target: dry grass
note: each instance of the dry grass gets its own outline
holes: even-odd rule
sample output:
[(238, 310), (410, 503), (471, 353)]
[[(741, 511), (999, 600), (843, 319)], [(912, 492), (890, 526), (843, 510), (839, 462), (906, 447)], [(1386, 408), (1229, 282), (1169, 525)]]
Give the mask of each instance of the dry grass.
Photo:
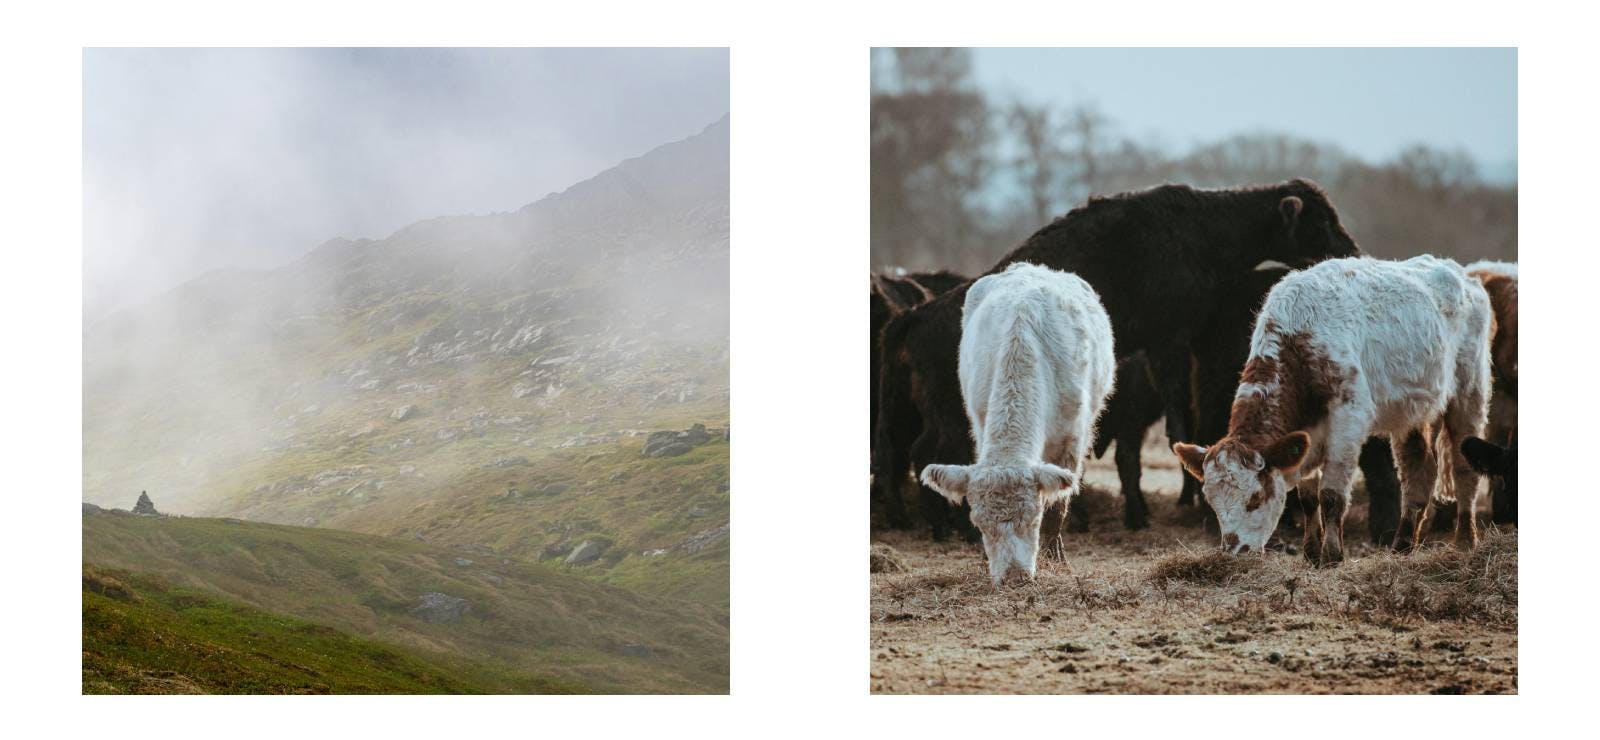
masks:
[[(1146, 467), (1153, 528), (1129, 533), (1120, 526), (1120, 499), (1100, 492), (1084, 497), (1091, 515), (1091, 532), (1067, 536), (1065, 561), (1044, 560), (1033, 583), (996, 589), (989, 583), (978, 546), (929, 543), (918, 533), (878, 533), (873, 549), (893, 554), (896, 570), (876, 570), (872, 577), (873, 690), (887, 693), (1427, 693), (1504, 693), (1517, 691), (1517, 534), (1489, 528), (1471, 553), (1433, 542), (1412, 554), (1399, 554), (1362, 543), (1363, 521), (1347, 521), (1347, 560), (1339, 567), (1316, 568), (1296, 554), (1230, 556), (1215, 549), (1216, 535), (1183, 523), (1194, 516), (1174, 506), (1177, 476)], [(1104, 464), (1089, 471), (1101, 490), (1116, 478)]]
[(887, 545), (879, 544), (874, 544), (871, 549), (870, 562), (870, 573), (897, 572), (905, 571), (905, 567), (899, 554), (895, 549)]
[(1158, 583), (1173, 580), (1204, 585), (1221, 585), (1233, 577), (1256, 568), (1260, 563), (1259, 559), (1235, 557), (1218, 550), (1200, 554), (1185, 551), (1166, 556), (1157, 562), (1150, 572), (1151, 581)]
[(1390, 553), (1368, 558), (1340, 574), (1341, 585), (1348, 591), (1348, 606), (1363, 618), (1379, 624), (1409, 624), (1419, 620), (1429, 621), (1448, 620), (1476, 622), (1513, 630), (1516, 626), (1518, 582), (1517, 533), (1488, 532), (1477, 547), (1468, 553), (1442, 544), (1407, 557)]

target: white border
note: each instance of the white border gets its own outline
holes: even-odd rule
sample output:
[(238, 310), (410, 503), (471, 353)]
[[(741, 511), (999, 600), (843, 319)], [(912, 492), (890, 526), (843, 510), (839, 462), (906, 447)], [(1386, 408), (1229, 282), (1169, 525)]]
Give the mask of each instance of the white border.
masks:
[[(96, 730), (121, 737), (211, 735), (278, 738), (289, 732), (375, 736), (588, 733), (672, 737), (859, 735), (986, 735), (999, 728), (1032, 733), (1330, 734), (1469, 731), (1480, 736), (1573, 722), (1591, 682), (1594, 646), (1587, 504), (1593, 495), (1580, 471), (1595, 414), (1586, 383), (1593, 344), (1594, 172), (1593, 20), (1546, 14), (1543, 3), (1253, 2), (1095, 4), (983, 2), (761, 4), (724, 2), (506, 3), (288, 2), (31, 3), (8, 8), (3, 52), (8, 96), (2, 202), (7, 215), (4, 302), (4, 434), (8, 657), (4, 693), (21, 737), (68, 729)], [(1521, 214), (1530, 380), (1525, 387), (1524, 488), (1533, 492), (1523, 508), (1521, 696), (1507, 699), (1118, 698), (906, 699), (868, 697), (864, 496), (866, 360), (860, 346), (860, 274), (867, 265), (867, 48), (895, 44), (1042, 45), (1518, 45)], [(733, 693), (732, 698), (83, 698), (76, 669), (80, 393), (80, 46), (122, 44), (610, 45), (731, 45), (733, 165), (733, 424), (739, 428), (733, 463)]]

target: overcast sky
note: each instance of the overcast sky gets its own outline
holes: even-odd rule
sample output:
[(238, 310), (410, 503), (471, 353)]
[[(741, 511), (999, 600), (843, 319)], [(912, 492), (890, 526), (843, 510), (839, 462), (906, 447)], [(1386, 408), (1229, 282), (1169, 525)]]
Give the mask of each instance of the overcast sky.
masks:
[(990, 49), (974, 51), (974, 75), (991, 92), (1066, 104), (1092, 100), (1122, 131), (1141, 139), (1152, 138), (1176, 150), (1239, 133), (1271, 131), (1332, 143), (1371, 162), (1383, 162), (1413, 143), (1465, 150), (1477, 160), (1486, 177), (1514, 181), (1517, 150), (1516, 51), (1505, 49)]
[(152, 296), (212, 269), (280, 266), (332, 237), (382, 237), (411, 222), (442, 215), (513, 210), (650, 149), (696, 133), (729, 111), (729, 58), (725, 49), (324, 49), (97, 49), (84, 52), (84, 302), (86, 319)]

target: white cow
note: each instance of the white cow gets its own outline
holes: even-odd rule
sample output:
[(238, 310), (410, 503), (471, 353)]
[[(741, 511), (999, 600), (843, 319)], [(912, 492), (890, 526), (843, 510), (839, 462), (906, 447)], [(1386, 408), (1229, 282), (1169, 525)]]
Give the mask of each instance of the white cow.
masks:
[[(1475, 542), (1474, 512), (1478, 477), (1459, 451), (1461, 441), (1482, 434), (1490, 385), (1489, 331), (1492, 311), (1483, 286), (1454, 261), (1422, 256), (1399, 262), (1360, 258), (1332, 259), (1286, 277), (1271, 290), (1256, 322), (1250, 353), (1233, 406), (1228, 435), (1209, 448), (1183, 443), (1174, 446), (1186, 470), (1202, 480), (1205, 496), (1217, 514), (1225, 547), (1233, 552), (1261, 551), (1278, 521), (1290, 491), (1320, 468), (1320, 490), (1302, 485), (1298, 499), (1307, 516), (1305, 554), (1311, 561), (1334, 565), (1342, 559), (1343, 521), (1362, 443), (1371, 435), (1390, 435), (1406, 503), (1395, 545), (1407, 550), (1431, 512), (1436, 479), (1442, 501), (1460, 496), (1455, 541), (1470, 548)], [(1448, 474), (1438, 476), (1441, 461)]]
[(921, 480), (955, 504), (970, 500), (972, 521), (981, 532), (992, 580), (997, 587), (1013, 575), (1033, 579), (1046, 510), (1051, 510), (1047, 536), (1053, 546), (1068, 501), (1079, 485), (1085, 456), (1094, 438), (1093, 428), (1112, 389), (1116, 367), (1110, 321), (1093, 288), (1077, 276), (1029, 264), (1014, 264), (1004, 272), (980, 278), (969, 288), (964, 306), (958, 368), (965, 406), (977, 448), (977, 462), (972, 465), (929, 465), (922, 471)]

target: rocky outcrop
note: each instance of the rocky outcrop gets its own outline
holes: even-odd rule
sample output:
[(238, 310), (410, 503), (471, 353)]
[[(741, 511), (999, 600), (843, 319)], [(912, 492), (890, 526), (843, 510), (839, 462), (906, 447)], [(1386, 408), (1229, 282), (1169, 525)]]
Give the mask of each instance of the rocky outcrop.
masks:
[(565, 560), (566, 565), (581, 565), (593, 562), (599, 559), (604, 552), (610, 547), (611, 543), (602, 539), (590, 539), (582, 542), (572, 550)]
[(677, 431), (660, 431), (649, 434), (641, 452), (647, 457), (669, 457), (685, 454), (695, 447), (705, 444), (716, 438), (704, 425), (696, 423), (689, 430)]
[(423, 593), (418, 603), (408, 611), (411, 615), (430, 623), (439, 624), (451, 624), (459, 622), (470, 610), (470, 603), (465, 599), (437, 592)]
[(134, 514), (156, 516), (161, 515), (156, 509), (152, 501), (148, 496), (146, 492), (142, 492), (132, 510)]

